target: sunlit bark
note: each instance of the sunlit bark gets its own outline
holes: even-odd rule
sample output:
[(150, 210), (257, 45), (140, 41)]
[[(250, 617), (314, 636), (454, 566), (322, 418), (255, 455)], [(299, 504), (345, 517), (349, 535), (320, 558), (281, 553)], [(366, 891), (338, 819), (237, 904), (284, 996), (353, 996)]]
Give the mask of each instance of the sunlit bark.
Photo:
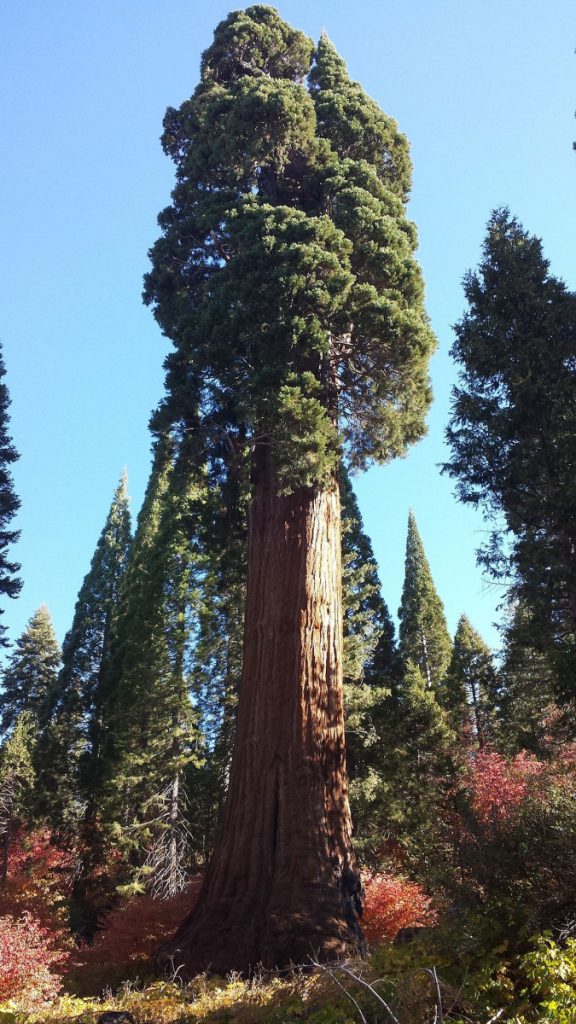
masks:
[(269, 967), (306, 961), (312, 953), (326, 959), (347, 954), (361, 938), (357, 917), (359, 890), (352, 850), (345, 760), (342, 697), (342, 643), (340, 497), (336, 483), (326, 489), (302, 487), (287, 497), (278, 494), (274, 473), (263, 448), (255, 474), (249, 533), (249, 565), (245, 623), (244, 667), (230, 785), (216, 847), (197, 906), (164, 953), (191, 973), (205, 969), (221, 973), (233, 970), (249, 971), (261, 963)]

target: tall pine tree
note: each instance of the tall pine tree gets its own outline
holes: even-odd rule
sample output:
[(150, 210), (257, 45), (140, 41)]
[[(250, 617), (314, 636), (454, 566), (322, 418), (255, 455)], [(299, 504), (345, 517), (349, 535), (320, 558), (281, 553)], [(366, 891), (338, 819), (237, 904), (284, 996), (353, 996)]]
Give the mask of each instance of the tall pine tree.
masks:
[(125, 571), (131, 537), (129, 503), (126, 478), (124, 473), (114, 494), (109, 512), (77, 600), (72, 625), (64, 640), (62, 651), (62, 666), (52, 697), (48, 730), (40, 748), (45, 765), (45, 795), (46, 809), (55, 828), (78, 824), (79, 819), (83, 819), (86, 845), (90, 847), (94, 840), (93, 829), (96, 812), (95, 799), (101, 768), (102, 716), (112, 632), (121, 581)]
[[(8, 389), (3, 380), (6, 374), (1, 347), (0, 345), (0, 594), (13, 598), (18, 597), (22, 584), (17, 574), (21, 566), (9, 559), (8, 553), (9, 547), (19, 538), (19, 531), (8, 528), (20, 506), (20, 501), (15, 492), (10, 467), (19, 457), (9, 433), (9, 416), (8, 411), (10, 404)], [(5, 626), (0, 625), (0, 646), (8, 646)]]
[(364, 530), (360, 510), (348, 475), (344, 471), (341, 476), (344, 637), (344, 701), (347, 763), (350, 780), (350, 794), (355, 841), (362, 846), (373, 832), (374, 804), (378, 797), (382, 751), (381, 735), (386, 721), (389, 697), (399, 669), (394, 636), (394, 625), (382, 595), (377, 565), (370, 540)]
[(171, 441), (156, 444), (155, 460), (122, 585), (113, 640), (105, 711), (106, 749), (104, 792), (107, 819), (114, 819), (118, 833), (133, 850), (133, 858), (153, 894), (172, 897), (186, 885), (189, 855), (184, 784), (185, 767), (198, 756), (198, 733), (189, 691), (189, 644), (196, 632), (198, 594), (203, 575), (203, 558), (195, 538), (190, 539), (186, 527), (205, 496), (202, 488), (177, 474)]
[(379, 835), (388, 837), (393, 864), (397, 868), (399, 856), (404, 869), (429, 889), (442, 885), (447, 861), (452, 855), (451, 843), (446, 841), (446, 833), (454, 819), (454, 794), (462, 761), (461, 746), (434, 688), (430, 688), (420, 668), (409, 659), (404, 668), (400, 684), (393, 694), (389, 710), (390, 718), (386, 732), (382, 774), (382, 793), (376, 806)]
[(233, 535), (226, 544), (219, 543), (206, 552), (206, 566), (198, 612), (198, 626), (191, 663), (191, 681), (194, 706), (198, 714), (199, 737), (202, 753), (201, 762), (192, 761), (186, 771), (191, 811), (193, 849), (200, 860), (205, 861), (213, 849), (218, 820), (227, 792), (235, 732), (236, 716), (242, 670), (243, 610), (245, 595), (245, 540)]
[(527, 750), (539, 756), (546, 756), (553, 728), (552, 719), (562, 728), (567, 725), (569, 734), (573, 736), (576, 731), (574, 717), (574, 703), (562, 706), (562, 710), (557, 708), (555, 678), (549, 647), (540, 635), (538, 627), (531, 612), (521, 601), (508, 610), (503, 633), (503, 645), (500, 678), (498, 747), (509, 754), (515, 754), (522, 750)]
[(529, 235), (507, 209), (499, 209), (491, 216), (478, 271), (466, 274), (464, 286), (468, 309), (458, 324), (452, 354), (459, 365), (459, 386), (454, 390), (452, 417), (447, 433), (453, 456), (445, 468), (456, 480), (459, 499), (482, 509), (493, 527), (490, 541), (480, 553), (480, 560), (490, 573), (511, 587), (511, 597), (528, 609), (540, 642), (556, 661), (558, 691), (568, 697), (576, 692), (576, 457), (576, 297), (561, 280), (552, 276), (539, 239)]
[[(200, 547), (204, 558), (203, 577), (196, 609), (197, 618), (190, 669), (193, 705), (197, 713), (202, 753), (201, 764), (193, 761), (187, 766), (186, 775), (189, 794), (194, 856), (204, 863), (213, 851), (217, 825), (228, 787), (235, 732), (237, 706), (242, 672), (243, 614), (246, 591), (247, 508), (249, 497), (249, 454), (245, 445), (232, 443), (228, 433), (224, 430), (211, 448), (208, 463), (202, 457), (204, 484), (201, 502), (194, 503), (188, 534)], [(180, 471), (186, 473), (186, 451), (179, 453)], [(189, 440), (195, 436), (196, 420), (186, 436)]]
[(446, 622), (443, 604), (437, 593), (418, 530), (414, 513), (409, 511), (404, 582), (399, 613), (399, 652), (404, 666), (410, 662), (419, 668), (427, 686), (436, 688), (444, 677), (450, 661), (452, 645)]
[(14, 647), (2, 677), (2, 692), (0, 696), (0, 727), (2, 732), (11, 731), (22, 712), (28, 712), (35, 724), (36, 736), (46, 725), (49, 705), (55, 686), (61, 659), (60, 647), (55, 634), (49, 609), (42, 605), (33, 615)]
[(492, 654), (480, 635), (472, 626), (466, 615), (462, 615), (458, 622), (450, 665), (442, 686), (439, 697), (449, 717), (452, 727), (459, 736), (475, 742), (480, 749), (495, 739), (498, 716), (498, 680)]
[(343, 471), (340, 478), (340, 487), (342, 503), (342, 540), (345, 678), (348, 682), (367, 681), (372, 684), (380, 672), (382, 685), (396, 667), (395, 630), (388, 608), (382, 596), (378, 568), (370, 539), (364, 529), (359, 506), (348, 474)]
[(11, 843), (15, 828), (28, 820), (33, 812), (33, 790), (35, 779), (33, 756), (36, 742), (37, 726), (33, 713), (29, 711), (22, 711), (16, 721), (10, 735), (5, 738), (0, 751), (0, 887), (5, 885), (8, 872)]
[(359, 938), (350, 890), (355, 874), (346, 783), (342, 697), (342, 639), (339, 466), (342, 443), (355, 466), (392, 458), (421, 436), (430, 395), (426, 363), (434, 342), (424, 310), (421, 277), (413, 256), (417, 238), (404, 208), (410, 169), (407, 143), (393, 122), (350, 80), (344, 64), (326, 38), (320, 42), (312, 68), (313, 42), (284, 23), (272, 8), (259, 5), (231, 15), (216, 30), (214, 43), (203, 56), (200, 84), (190, 100), (166, 113), (163, 143), (178, 168), (172, 205), (159, 216), (163, 235), (153, 248), (145, 296), (176, 349), (168, 359), (166, 415), (179, 425), (182, 401), (195, 397), (199, 414), (198, 447), (209, 455), (212, 442), (224, 434), (232, 446), (249, 443), (252, 463), (243, 670), (229, 789), (217, 844), (196, 909), (165, 954), (178, 956), (188, 973), (207, 966), (223, 971), (304, 959), (312, 947), (323, 957), (344, 954)]

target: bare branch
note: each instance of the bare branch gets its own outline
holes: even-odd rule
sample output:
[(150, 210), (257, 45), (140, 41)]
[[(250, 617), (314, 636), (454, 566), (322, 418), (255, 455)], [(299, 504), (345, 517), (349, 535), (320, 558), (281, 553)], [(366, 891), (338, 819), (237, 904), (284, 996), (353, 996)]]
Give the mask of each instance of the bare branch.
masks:
[(401, 1024), (390, 1007), (386, 1002), (374, 988), (373, 985), (368, 982), (343, 963), (336, 963), (330, 970), (318, 962), (310, 958), (311, 964), (326, 973), (331, 973), (331, 971), (338, 970), (343, 972), (353, 979), (357, 983), (369, 991), (385, 1010), (394, 1024)]
[(231, 258), (222, 245), (215, 232), (211, 230), (210, 233), (210, 237), (219, 256), (225, 263), (229, 262)]

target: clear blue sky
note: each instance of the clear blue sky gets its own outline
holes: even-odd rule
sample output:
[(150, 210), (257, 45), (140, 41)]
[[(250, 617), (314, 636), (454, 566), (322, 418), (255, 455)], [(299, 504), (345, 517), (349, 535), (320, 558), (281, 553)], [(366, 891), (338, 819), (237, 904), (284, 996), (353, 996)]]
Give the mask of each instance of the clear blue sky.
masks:
[[(233, 6), (219, 0), (6, 0), (0, 11), (2, 123), (0, 325), (12, 404), (12, 435), (22, 457), (15, 470), (22, 536), (16, 550), (25, 584), (19, 601), (8, 603), (4, 619), (14, 640), (39, 604), (49, 604), (60, 640), (70, 625), (74, 604), (123, 465), (128, 469), (134, 513), (140, 505), (149, 470), (148, 416), (161, 395), (166, 344), (140, 297), (148, 249), (157, 236), (156, 214), (168, 201), (174, 174), (158, 143), (164, 109), (189, 97), (197, 82), (201, 51), (210, 43), (214, 26)], [(506, 203), (530, 231), (541, 236), (554, 272), (575, 287), (574, 257), (575, 197), (575, 13), (573, 0), (355, 0), (286, 0), (278, 6), (284, 18), (316, 38), (326, 29), (355, 76), (410, 137), (415, 171), (411, 214), (419, 229), (428, 308), (440, 345), (432, 366), (435, 395), (428, 436), (404, 461), (370, 472), (355, 482), (362, 510), (380, 564), (384, 596), (395, 613), (401, 592), (407, 512), (413, 506), (452, 631), (462, 610), (494, 645), (497, 593), (484, 585), (473, 554), (484, 530), (481, 518), (454, 502), (451, 481), (438, 475), (454, 371), (449, 358), (453, 324), (463, 312), (462, 274), (478, 262), (485, 224), (493, 207)]]

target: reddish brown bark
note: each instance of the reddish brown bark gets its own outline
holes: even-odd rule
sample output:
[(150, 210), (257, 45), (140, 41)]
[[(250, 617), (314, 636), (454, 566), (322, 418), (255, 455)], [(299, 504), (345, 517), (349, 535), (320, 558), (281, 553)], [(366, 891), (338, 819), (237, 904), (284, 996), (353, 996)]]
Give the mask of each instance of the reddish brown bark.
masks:
[(243, 678), (229, 791), (216, 846), (197, 906), (162, 955), (172, 955), (174, 966), (184, 964), (187, 975), (206, 969), (218, 973), (306, 962), (311, 954), (328, 959), (348, 954), (361, 937), (354, 908), (355, 865), (351, 848), (351, 830), (346, 777), (342, 696), (342, 643), (340, 505), (338, 488), (303, 488), (288, 496), (278, 496), (273, 475), (264, 459), (257, 477), (251, 506)]

